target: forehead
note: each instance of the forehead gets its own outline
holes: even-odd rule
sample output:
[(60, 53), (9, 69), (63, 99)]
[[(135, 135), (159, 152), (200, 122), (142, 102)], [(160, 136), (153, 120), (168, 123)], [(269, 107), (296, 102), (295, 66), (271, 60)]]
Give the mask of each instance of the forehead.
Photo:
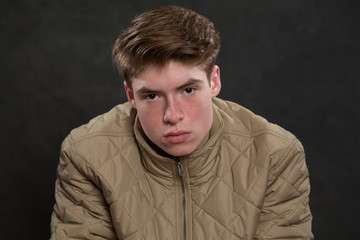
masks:
[(145, 86), (154, 87), (176, 87), (176, 85), (181, 85), (188, 81), (196, 79), (202, 82), (206, 82), (208, 81), (206, 72), (202, 66), (203, 65), (188, 64), (176, 61), (169, 61), (167, 64), (161, 65), (151, 64), (147, 66), (138, 74), (132, 79), (132, 84), (133, 88)]

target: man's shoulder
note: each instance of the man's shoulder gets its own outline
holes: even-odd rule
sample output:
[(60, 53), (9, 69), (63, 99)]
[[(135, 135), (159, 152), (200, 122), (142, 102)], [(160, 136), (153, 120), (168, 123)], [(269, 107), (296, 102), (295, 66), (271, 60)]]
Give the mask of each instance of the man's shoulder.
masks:
[(103, 114), (97, 116), (90, 120), (88, 123), (76, 128), (72, 130), (69, 136), (72, 142), (78, 142), (83, 141), (87, 139), (99, 136), (121, 136), (132, 135), (134, 123), (136, 112), (131, 106), (131, 104), (127, 102), (128, 103), (120, 104), (114, 107), (109, 111)]
[(218, 108), (224, 122), (224, 132), (228, 137), (233, 138), (241, 137), (246, 139), (253, 144), (266, 148), (270, 152), (276, 151), (287, 147), (298, 141), (296, 137), (290, 132), (276, 124), (269, 122), (265, 118), (254, 113), (248, 109), (236, 103), (229, 101), (218, 99), (214, 99), (214, 103)]
[(130, 103), (125, 103), (114, 107), (109, 111), (92, 119), (87, 123), (73, 130), (64, 140), (61, 147), (61, 159), (67, 159), (68, 163), (74, 164), (79, 171), (93, 179), (97, 176), (101, 176), (105, 178), (108, 172), (113, 170), (112, 167), (115, 163), (120, 165), (126, 160), (124, 156), (130, 156), (134, 158), (138, 156), (138, 152), (133, 131), (134, 122), (136, 114), (136, 110), (132, 109)]
[(131, 104), (125, 103), (116, 106), (109, 111), (92, 119), (86, 124), (72, 130), (63, 142), (61, 149), (62, 151), (75, 153), (78, 155), (89, 156), (85, 158), (90, 158), (90, 155), (97, 156), (102, 153), (107, 155), (109, 152), (122, 151), (130, 144), (134, 145), (134, 137), (133, 128), (136, 114), (136, 110), (132, 109)]

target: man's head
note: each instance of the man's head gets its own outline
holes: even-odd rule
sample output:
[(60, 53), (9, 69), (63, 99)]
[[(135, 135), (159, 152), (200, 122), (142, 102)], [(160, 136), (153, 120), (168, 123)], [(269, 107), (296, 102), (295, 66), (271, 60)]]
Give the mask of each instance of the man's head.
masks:
[(152, 64), (159, 65), (164, 65), (171, 60), (189, 64), (201, 64), (209, 78), (213, 68), (220, 46), (220, 38), (212, 23), (206, 18), (190, 10), (175, 6), (167, 6), (154, 9), (146, 12), (134, 18), (129, 28), (125, 29), (116, 41), (113, 50), (113, 57), (114, 63), (125, 80), (128, 86), (131, 87), (133, 77), (143, 71), (145, 67)]
[(219, 67), (214, 64), (220, 45), (219, 35), (215, 30), (213, 24), (206, 18), (186, 9), (171, 6), (158, 8), (144, 13), (135, 18), (130, 26), (116, 41), (113, 52), (114, 61), (125, 80), (124, 84), (128, 100), (137, 111), (137, 115), (145, 135), (159, 148), (171, 156), (183, 156), (191, 153), (205, 145), (209, 137), (209, 133), (213, 120), (212, 98), (218, 95), (221, 88)]

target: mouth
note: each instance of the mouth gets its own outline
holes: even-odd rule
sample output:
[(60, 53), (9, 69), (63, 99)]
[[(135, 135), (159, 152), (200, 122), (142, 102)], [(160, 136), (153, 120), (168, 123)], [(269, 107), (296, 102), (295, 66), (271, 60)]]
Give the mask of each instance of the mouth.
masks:
[(190, 132), (184, 131), (175, 131), (177, 132), (172, 132), (168, 133), (164, 136), (166, 141), (170, 143), (181, 143), (185, 141), (190, 137)]

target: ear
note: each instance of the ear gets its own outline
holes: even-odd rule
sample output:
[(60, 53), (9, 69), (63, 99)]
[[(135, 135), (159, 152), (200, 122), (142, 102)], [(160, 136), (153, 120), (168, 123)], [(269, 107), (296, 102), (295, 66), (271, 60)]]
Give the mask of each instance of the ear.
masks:
[(214, 65), (210, 78), (210, 82), (211, 92), (212, 97), (216, 97), (219, 93), (221, 89), (220, 72), (220, 70), (218, 66), (216, 65)]
[(124, 81), (125, 92), (126, 92), (127, 97), (128, 101), (132, 104), (132, 107), (136, 109), (136, 106), (134, 98), (133, 92), (130, 86), (127, 85), (126, 81)]

